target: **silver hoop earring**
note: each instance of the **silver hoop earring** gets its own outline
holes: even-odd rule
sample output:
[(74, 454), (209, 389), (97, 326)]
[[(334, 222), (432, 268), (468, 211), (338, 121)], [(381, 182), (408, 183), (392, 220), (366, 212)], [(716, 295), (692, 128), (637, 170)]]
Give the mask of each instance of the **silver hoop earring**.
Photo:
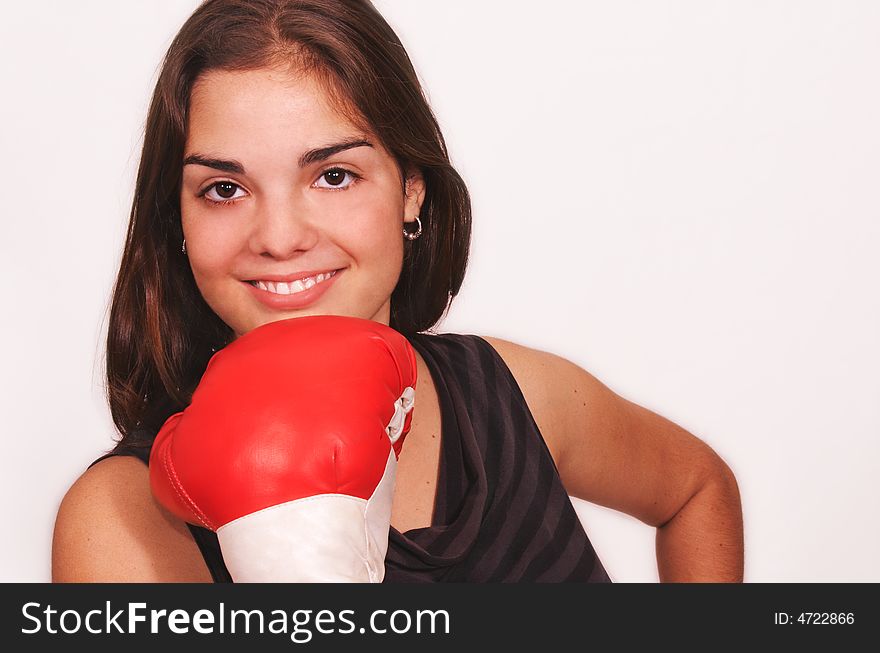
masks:
[(185, 239), (184, 237), (182, 244), (181, 252), (185, 255), (186, 251)]
[(422, 233), (422, 224), (420, 219), (417, 215), (416, 220), (418, 225), (417, 232), (413, 233), (408, 232), (404, 224), (403, 231), (404, 237), (409, 240), (412, 241), (418, 238)]

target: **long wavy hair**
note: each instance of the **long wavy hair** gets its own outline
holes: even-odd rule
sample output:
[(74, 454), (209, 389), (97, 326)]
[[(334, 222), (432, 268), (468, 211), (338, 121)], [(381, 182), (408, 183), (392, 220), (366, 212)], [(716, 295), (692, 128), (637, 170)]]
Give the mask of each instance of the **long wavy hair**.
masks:
[(354, 124), (368, 128), (393, 156), (402, 172), (414, 166), (424, 175), (426, 192), (420, 215), (424, 235), (406, 243), (402, 271), (391, 298), (390, 326), (406, 335), (430, 330), (443, 316), (462, 284), (467, 264), (471, 231), (471, 202), (465, 183), (450, 163), (445, 141), (409, 58), (397, 35), (368, 0), (205, 0), (182, 26), (166, 53), (149, 108), (124, 249), (110, 307), (106, 357), (107, 393), (113, 422), (121, 435), (115, 449), (150, 446), (155, 433), (167, 417), (187, 406), (212, 354), (235, 338), (232, 331), (203, 300), (181, 246), (180, 189), (190, 93), (198, 77), (209, 70), (241, 71), (283, 65), (314, 75), (338, 107)]

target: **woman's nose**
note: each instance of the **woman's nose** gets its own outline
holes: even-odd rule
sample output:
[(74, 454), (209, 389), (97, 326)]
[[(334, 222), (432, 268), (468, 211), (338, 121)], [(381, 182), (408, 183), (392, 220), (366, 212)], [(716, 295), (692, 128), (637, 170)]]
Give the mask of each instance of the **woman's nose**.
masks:
[(267, 254), (275, 258), (284, 259), (288, 258), (298, 251), (311, 249), (318, 242), (319, 232), (307, 208), (288, 198), (278, 198), (271, 200), (264, 200), (259, 207), (254, 218), (253, 228), (250, 235), (250, 247), (255, 254), (262, 255)]

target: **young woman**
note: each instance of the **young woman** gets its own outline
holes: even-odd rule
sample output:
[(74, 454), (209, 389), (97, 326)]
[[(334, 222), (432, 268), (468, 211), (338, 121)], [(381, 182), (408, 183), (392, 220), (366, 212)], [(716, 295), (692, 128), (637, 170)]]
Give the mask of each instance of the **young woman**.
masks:
[(107, 347), (108, 403), (122, 439), (74, 482), (59, 508), (53, 546), (53, 578), (58, 581), (230, 581), (214, 532), (173, 517), (151, 494), (148, 465), (153, 438), (169, 416), (187, 407), (212, 355), (256, 327), (287, 318), (320, 315), (350, 316), (379, 322), (404, 335), (416, 352), (418, 403), (396, 473), (385, 581), (610, 581), (568, 499), (568, 494), (627, 513), (657, 528), (658, 573), (663, 581), (742, 581), (743, 566), (742, 518), (736, 480), (727, 465), (703, 442), (671, 422), (616, 395), (585, 370), (559, 356), (489, 337), (431, 332), (461, 287), (468, 257), (471, 219), (467, 188), (449, 162), (444, 140), (400, 40), (367, 0), (207, 0), (186, 22), (168, 50), (150, 107), (127, 238), (112, 304)]

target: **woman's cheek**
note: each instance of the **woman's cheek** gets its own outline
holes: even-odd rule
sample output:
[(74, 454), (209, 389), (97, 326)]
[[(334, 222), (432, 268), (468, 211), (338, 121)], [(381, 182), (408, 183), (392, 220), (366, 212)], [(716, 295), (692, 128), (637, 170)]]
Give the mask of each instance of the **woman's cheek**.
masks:
[(220, 269), (229, 263), (245, 244), (246, 235), (241, 232), (242, 219), (237, 222), (231, 219), (234, 216), (212, 215), (206, 211), (221, 211), (225, 209), (203, 209), (199, 211), (192, 211), (182, 219), (187, 242), (187, 251), (192, 264), (209, 269)]

